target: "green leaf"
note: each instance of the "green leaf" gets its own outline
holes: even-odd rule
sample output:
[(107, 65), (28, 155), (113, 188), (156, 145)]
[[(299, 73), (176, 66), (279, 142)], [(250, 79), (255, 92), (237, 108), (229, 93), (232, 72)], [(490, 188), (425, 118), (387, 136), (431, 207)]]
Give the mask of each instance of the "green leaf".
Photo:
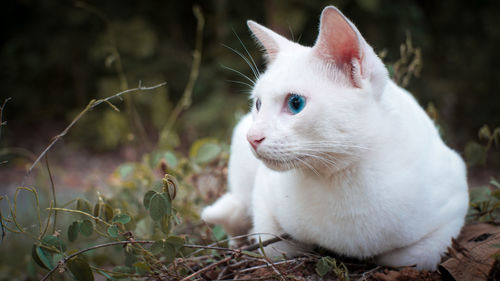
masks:
[(39, 261), (41, 266), (48, 269), (52, 269), (54, 266), (51, 254), (46, 252), (41, 248), (37, 246), (34, 247), (36, 248), (34, 248), (37, 259), (34, 258), (35, 262)]
[(125, 164), (124, 164), (119, 167), (118, 170), (120, 177), (123, 179), (127, 178), (132, 172), (134, 169), (134, 165), (129, 163)]
[(151, 268), (144, 262), (137, 262), (132, 265), (133, 266), (134, 266), (136, 270), (136, 273), (141, 275), (145, 274), (149, 272), (151, 272)]
[(163, 194), (157, 193), (152, 196), (150, 203), (149, 209), (151, 218), (156, 221), (160, 220), (164, 215), (166, 215), (170, 205), (167, 199)]
[(124, 213), (120, 213), (122, 214), (118, 214), (113, 217), (112, 222), (115, 223), (127, 224), (131, 220), (130, 216)]
[(485, 140), (489, 140), (492, 136), (492, 134), (488, 126), (487, 125), (483, 125), (478, 132), (478, 136), (480, 140), (485, 139)]
[(49, 236), (46, 236), (41, 240), (42, 244), (43, 244), (49, 247), (53, 247), (63, 252), (67, 249), (65, 244), (64, 244), (62, 240), (61, 241), (58, 237), (51, 235), (47, 235)]
[(127, 267), (129, 266), (117, 266), (115, 267), (114, 267), (112, 271), (115, 272), (120, 273), (124, 273), (133, 274), (134, 272), (133, 268)]
[(478, 164), (483, 164), (486, 160), (486, 148), (480, 144), (476, 142), (468, 142), (465, 147), (465, 156), (466, 160), (470, 167)]
[(224, 239), (226, 237), (226, 233), (222, 226), (220, 225), (215, 225), (212, 229), (213, 237), (214, 235), (215, 240), (219, 241)]
[(167, 243), (171, 245), (175, 248), (176, 251), (180, 250), (184, 245), (185, 243), (185, 239), (179, 236), (170, 236), (164, 241)]
[(260, 235), (259, 237), (259, 248), (262, 254), (266, 259), (267, 257), (267, 255), (266, 255), (265, 251), (261, 237)]
[(216, 142), (214, 139), (208, 138), (204, 138), (206, 139), (201, 139), (196, 141), (192, 146), (190, 150), (190, 156), (196, 163), (200, 164), (207, 163), (215, 159), (219, 155), (222, 150), (220, 146)]
[(168, 235), (170, 233), (171, 225), (171, 220), (169, 216), (163, 216), (161, 219), (160, 224), (160, 228), (163, 233)]
[(111, 237), (116, 238), (118, 235), (119, 234), (118, 229), (116, 225), (113, 225), (107, 228), (107, 232)]
[(94, 228), (93, 223), (89, 220), (85, 219), (87, 220), (83, 220), (80, 225), (80, 233), (81, 233), (86, 236), (91, 236), (93, 232)]
[(175, 155), (171, 152), (166, 152), (164, 155), (165, 160), (168, 166), (174, 168), (177, 166), (178, 162), (178, 161)]
[(500, 188), (500, 184), (496, 179), (492, 177), (490, 180), (490, 184), (496, 186), (494, 187)]
[(75, 241), (77, 239), (79, 231), (80, 231), (80, 222), (76, 221), (72, 222), (68, 228), (67, 234), (68, 236), (68, 240), (71, 242)]
[[(50, 265), (51, 259), (45, 259), (44, 258), (45, 262), (41, 259), (38, 253), (38, 248), (40, 248), (36, 245), (33, 245), (32, 250), (32, 258), (35, 262), (37, 264), (41, 267), (42, 267), (49, 270), (51, 269), (49, 265)], [(41, 254), (44, 256), (45, 256), (45, 254), (42, 250)]]
[(70, 271), (73, 275), (77, 281), (93, 281), (94, 277), (91, 269), (88, 263), (84, 259), (77, 257), (71, 259), (67, 262), (67, 266)]
[(87, 200), (83, 198), (78, 198), (77, 203), (77, 210), (79, 210), (86, 213), (91, 214), (92, 210), (92, 208), (91, 203)]
[(319, 276), (320, 275), (322, 277), (326, 275), (327, 273), (331, 271), (332, 267), (330, 263), (328, 261), (327, 257), (323, 257), (317, 261), (315, 269)]
[(472, 188), (469, 190), (470, 202), (473, 203), (478, 203), (487, 201), (491, 200), (492, 196), (491, 195), (491, 191), (489, 187), (485, 186), (483, 187)]
[(163, 253), (165, 256), (167, 262), (171, 262), (175, 259), (176, 253), (176, 252), (175, 248), (171, 245), (167, 243), (163, 243)]
[(154, 255), (158, 255), (159, 254), (163, 251), (163, 247), (164, 241), (162, 240), (157, 240), (159, 241), (155, 241), (151, 246), (150, 250)]
[(143, 200), (143, 204), (146, 209), (149, 209), (149, 204), (150, 206), (151, 199), (153, 196), (153, 195), (157, 194), (157, 192), (153, 190), (149, 190), (144, 196)]
[(243, 250), (242, 253), (249, 256), (257, 258), (263, 258), (264, 256), (258, 253), (253, 252), (249, 251)]

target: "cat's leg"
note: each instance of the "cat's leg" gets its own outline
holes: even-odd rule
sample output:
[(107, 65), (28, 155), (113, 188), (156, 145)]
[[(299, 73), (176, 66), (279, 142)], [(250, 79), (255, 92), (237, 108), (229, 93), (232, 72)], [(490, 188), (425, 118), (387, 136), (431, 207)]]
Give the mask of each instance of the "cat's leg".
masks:
[(249, 210), (245, 208), (245, 204), (231, 193), (226, 193), (213, 204), (205, 208), (202, 213), (201, 216), (204, 221), (214, 224), (222, 225), (227, 233), (232, 236), (247, 234), (251, 227), (251, 220)]
[[(227, 233), (231, 236), (235, 236), (247, 234), (251, 227), (251, 199), (256, 170), (259, 163), (251, 151), (250, 146), (246, 139), (246, 134), (253, 121), (249, 113), (240, 120), (233, 132), (231, 147), (231, 151), (228, 168), (228, 192), (220, 198), (213, 204), (205, 208), (200, 217), (205, 221), (209, 223), (222, 225)], [(230, 244), (235, 247), (240, 241), (236, 241), (231, 239)]]
[[(281, 237), (286, 234), (266, 205), (264, 197), (266, 196), (266, 192), (260, 192), (257, 186), (254, 194), (252, 211), (253, 217), (253, 228), (250, 233), (255, 234), (250, 237), (250, 241), (258, 242), (259, 238), (263, 241), (277, 237)], [(291, 240), (284, 240), (269, 245), (264, 248), (265, 255), (272, 259), (280, 259), (285, 256), (289, 258), (300, 255), (307, 252), (312, 249), (312, 246), (301, 243)]]
[(416, 265), (417, 270), (436, 270), (437, 266), (440, 262), (442, 257), (451, 243), (452, 237), (457, 237), (464, 222), (463, 219), (458, 219), (450, 222), (433, 232), (429, 234), (414, 244), (379, 255), (376, 259), (379, 264), (394, 267)]

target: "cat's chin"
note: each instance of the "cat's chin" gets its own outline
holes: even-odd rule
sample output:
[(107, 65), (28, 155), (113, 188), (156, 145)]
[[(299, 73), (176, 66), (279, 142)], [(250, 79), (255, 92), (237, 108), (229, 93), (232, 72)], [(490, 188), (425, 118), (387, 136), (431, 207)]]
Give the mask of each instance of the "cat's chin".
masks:
[(283, 162), (278, 161), (261, 159), (261, 160), (265, 165), (268, 168), (275, 171), (283, 172), (292, 169), (292, 167)]
[(258, 159), (262, 161), (265, 165), (268, 168), (272, 170), (282, 172), (290, 170), (298, 167), (299, 165), (298, 160), (288, 160), (286, 161), (273, 159), (264, 157), (257, 155), (256, 155)]

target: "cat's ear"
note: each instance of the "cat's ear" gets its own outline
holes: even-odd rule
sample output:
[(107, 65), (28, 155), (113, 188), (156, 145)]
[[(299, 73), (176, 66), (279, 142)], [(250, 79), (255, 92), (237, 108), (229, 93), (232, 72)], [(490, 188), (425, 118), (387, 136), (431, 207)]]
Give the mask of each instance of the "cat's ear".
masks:
[(330, 64), (334, 64), (342, 70), (349, 72), (354, 86), (360, 87), (361, 72), (363, 71), (362, 66), (363, 52), (361, 36), (356, 28), (336, 7), (328, 6), (323, 11), (321, 15), (319, 35), (313, 48), (316, 54), (322, 59), (326, 61)]
[(265, 53), (265, 57), (268, 63), (273, 62), (276, 58), (279, 51), (288, 43), (287, 39), (269, 29), (251, 20), (247, 20), (247, 24), (256, 40), (263, 48)]
[(362, 88), (364, 80), (369, 82), (374, 95), (379, 96), (382, 94), (388, 79), (388, 72), (383, 63), (370, 46), (366, 42), (352, 22), (347, 19), (336, 7), (328, 6), (323, 11), (321, 15), (320, 26), (320, 31), (316, 42), (313, 48), (315, 54), (328, 64), (334, 65), (348, 76), (355, 87)]

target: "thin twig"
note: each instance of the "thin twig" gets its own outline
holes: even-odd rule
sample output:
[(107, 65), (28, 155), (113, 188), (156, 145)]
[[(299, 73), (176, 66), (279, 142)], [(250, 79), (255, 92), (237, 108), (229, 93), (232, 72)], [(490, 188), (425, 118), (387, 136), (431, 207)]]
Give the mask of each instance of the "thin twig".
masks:
[(271, 244), (281, 241), (287, 240), (291, 238), (290, 237), (288, 234), (283, 234), (285, 235), (275, 237), (264, 241), (260, 244), (261, 243), (255, 243), (251, 245), (245, 247), (240, 250), (244, 251), (252, 251), (260, 248), (261, 244), (264, 247)]
[[(47, 169), (51, 185), (51, 188), (53, 200), (53, 206), (50, 207), (52, 208), (57, 208), (57, 203), (55, 190), (55, 186), (50, 168), (49, 162), (48, 159), (48, 154), (46, 154), (45, 159)], [(56, 231), (57, 217), (57, 211), (54, 211), (53, 231), (54, 232)], [(48, 220), (50, 220), (50, 212), (49, 210)]]
[(131, 244), (151, 244), (155, 242), (153, 241), (118, 241), (114, 242), (111, 242), (97, 245), (84, 249), (78, 251), (74, 253), (67, 256), (58, 262), (58, 265), (51, 269), (41, 280), (42, 281), (46, 280), (60, 267), (66, 264), (67, 261), (76, 256), (85, 252), (93, 250), (100, 248), (112, 246), (116, 245)]
[[(208, 245), (208, 246), (212, 246), (219, 245), (232, 239), (236, 239), (247, 238), (252, 236), (261, 235), (274, 235), (275, 237), (271, 239), (263, 241), (263, 245), (266, 246), (273, 243), (278, 242), (281, 240), (286, 240), (290, 238), (287, 234), (280, 236), (270, 233), (250, 233), (248, 234), (240, 235), (218, 241), (214, 243)], [(240, 250), (245, 251), (252, 251), (258, 249), (260, 245), (259, 243), (255, 243), (246, 247), (240, 249)], [(194, 255), (204, 250), (202, 249), (195, 251), (188, 256), (190, 256)]]
[[(81, 8), (98, 17), (106, 25), (110, 51), (111, 54), (107, 57), (111, 59), (110, 67), (113, 64), (117, 73), (120, 83), (121, 90), (125, 90), (129, 87), (120, 53), (119, 54), (117, 41), (113, 26), (107, 15), (96, 7), (85, 2), (77, 1), (75, 4), (76, 7)], [(150, 141), (147, 136), (146, 132), (136, 108), (135, 108), (132, 96), (125, 98), (125, 105), (128, 119), (133, 130), (140, 136), (144, 144), (149, 148), (150, 144)]]
[(38, 163), (60, 138), (64, 137), (68, 132), (83, 116), (86, 113), (97, 106), (103, 103), (108, 103), (112, 99), (119, 97), (125, 94), (137, 91), (146, 91), (155, 89), (166, 85), (166, 82), (161, 83), (150, 87), (146, 87), (139, 84), (139, 86), (135, 88), (122, 91), (111, 96), (103, 99), (95, 100), (91, 100), (84, 110), (78, 114), (64, 130), (59, 134), (52, 138), (49, 144), (42, 152), (34, 162), (28, 170), (25, 176), (25, 178), (30, 174), (32, 170)]
[[(307, 258), (295, 258), (297, 259), (286, 260), (278, 262), (275, 262), (274, 265), (278, 265), (290, 263), (302, 261), (301, 262), (307, 261), (309, 259)], [(266, 265), (260, 265), (240, 270), (240, 272), (244, 272), (251, 271), (261, 268), (265, 268), (271, 266), (268, 264), (264, 264)]]
[(88, 213), (83, 211), (70, 209), (62, 208), (46, 208), (49, 210), (58, 211), (62, 211), (66, 212), (75, 213), (81, 214), (89, 217), (95, 220), (99, 221), (109, 227), (113, 225), (105, 221), (99, 217), (94, 216)]
[(185, 244), (184, 247), (188, 248), (203, 249), (207, 249), (223, 251), (236, 252), (241, 252), (241, 250), (237, 249), (226, 248), (222, 247), (206, 246), (201, 245)]
[(186, 281), (207, 271), (219, 265), (227, 262), (233, 258), (235, 254), (233, 254), (215, 263), (209, 265), (203, 268), (184, 278), (180, 281)]
[(1, 131), (2, 126), (6, 125), (6, 121), (3, 121), (3, 114), (5, 107), (6, 103), (13, 98), (10, 97), (8, 98), (6, 98), (3, 102), (2, 106), (0, 106), (0, 137), (1, 139), (1, 135), (2, 129)]
[(159, 143), (164, 144), (168, 140), (168, 136), (175, 122), (180, 114), (191, 105), (191, 99), (194, 87), (198, 78), (201, 63), (203, 42), (203, 31), (205, 20), (200, 7), (196, 5), (193, 8), (193, 12), (197, 20), (197, 29), (196, 36), (195, 49), (193, 52), (193, 60), (190, 74), (188, 82), (184, 90), (183, 95), (170, 115), (168, 119), (167, 123), (163, 128), (160, 133)]

